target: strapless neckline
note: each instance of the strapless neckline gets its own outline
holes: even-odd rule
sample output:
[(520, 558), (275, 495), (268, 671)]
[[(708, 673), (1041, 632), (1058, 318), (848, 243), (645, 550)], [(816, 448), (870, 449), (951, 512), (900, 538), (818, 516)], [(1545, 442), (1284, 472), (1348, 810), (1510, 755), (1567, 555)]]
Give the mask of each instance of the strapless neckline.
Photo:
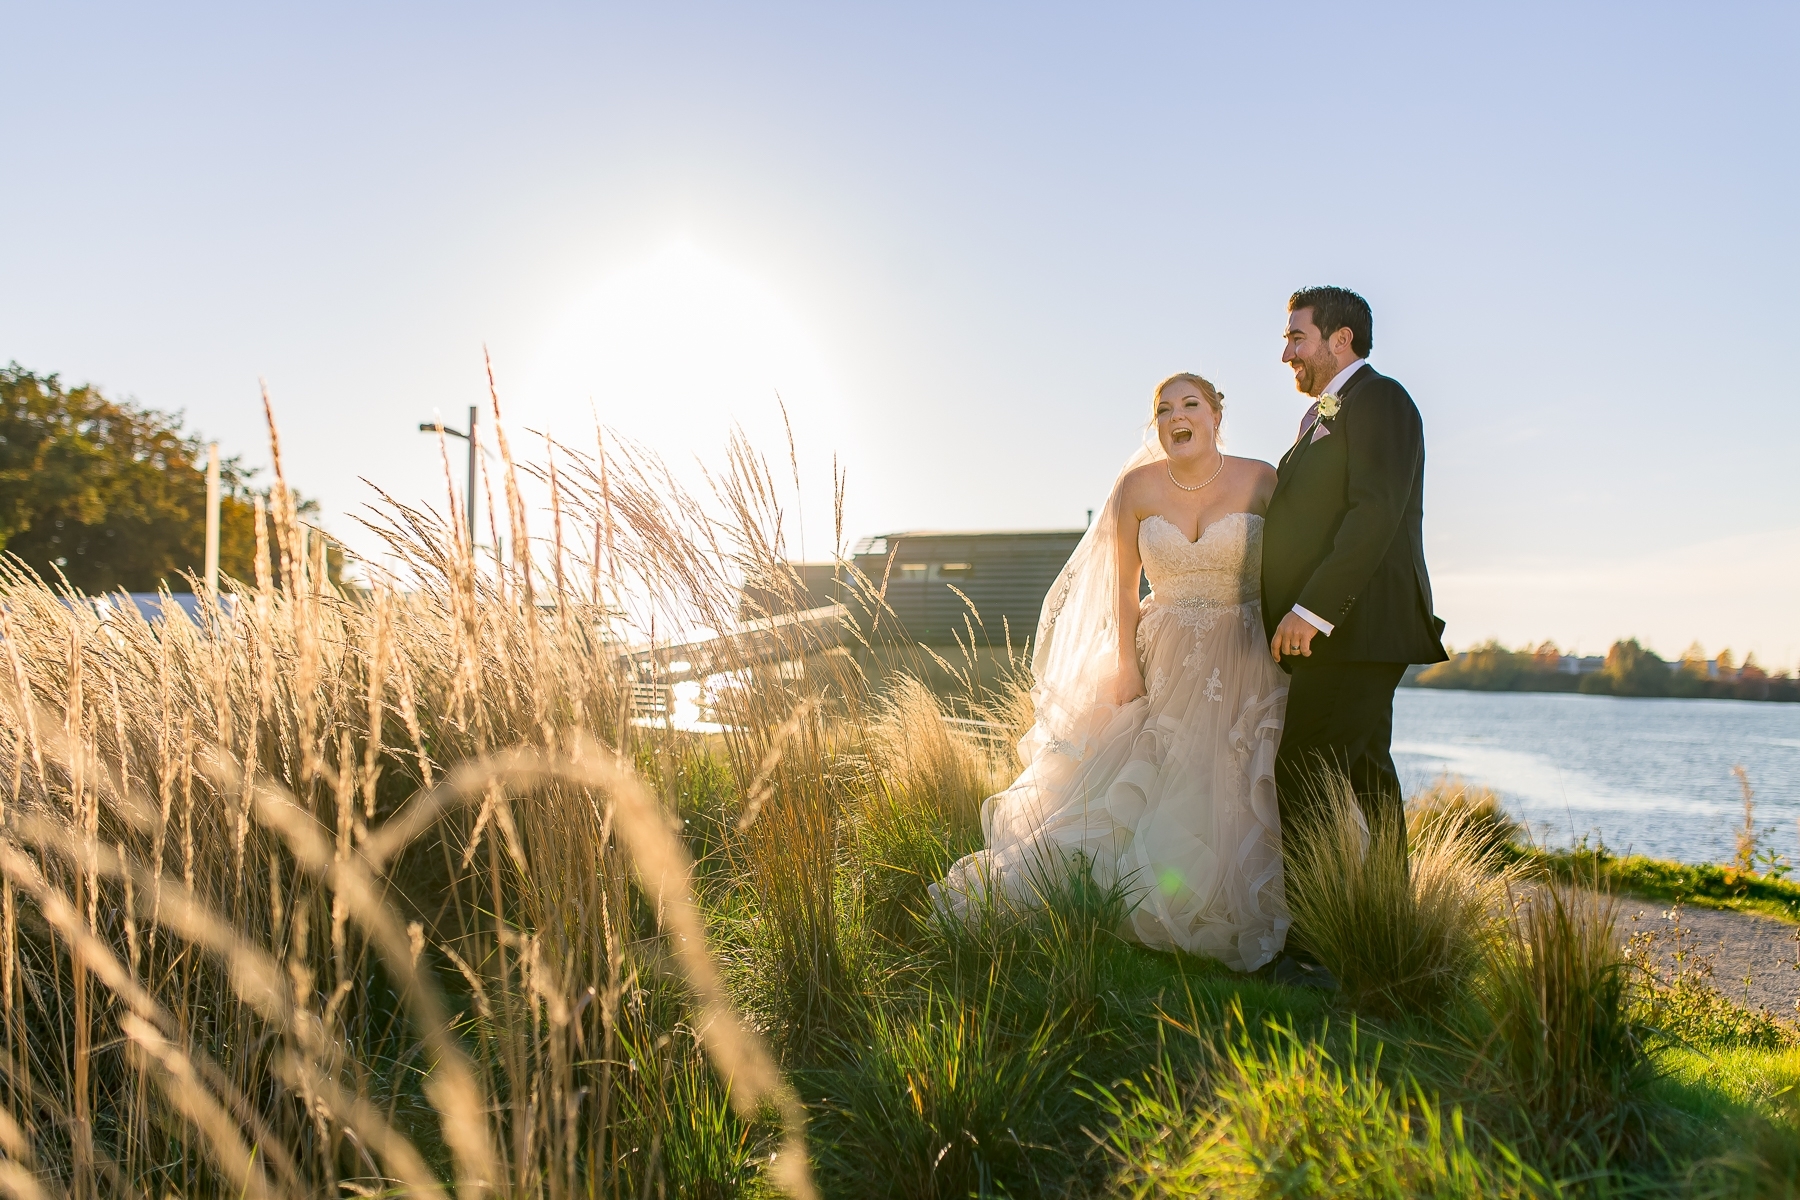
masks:
[(1260, 522), (1265, 519), (1259, 514), (1244, 512), (1236, 512), (1226, 514), (1216, 519), (1203, 528), (1195, 539), (1189, 540), (1178, 525), (1160, 514), (1154, 514), (1143, 519), (1142, 525), (1152, 521), (1159, 521), (1170, 528), (1181, 540), (1190, 546), (1197, 546), (1204, 542), (1211, 532), (1226, 522), (1241, 517)]
[(1264, 518), (1252, 512), (1227, 513), (1206, 525), (1192, 542), (1171, 519), (1156, 513), (1140, 522), (1138, 545), (1140, 558), (1156, 601), (1191, 606), (1239, 605), (1255, 600), (1259, 589)]

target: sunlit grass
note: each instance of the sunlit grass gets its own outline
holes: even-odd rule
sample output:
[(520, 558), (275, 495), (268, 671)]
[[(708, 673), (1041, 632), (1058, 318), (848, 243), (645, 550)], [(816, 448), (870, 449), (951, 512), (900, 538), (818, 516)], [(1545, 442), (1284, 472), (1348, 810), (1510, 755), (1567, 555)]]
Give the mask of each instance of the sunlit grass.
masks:
[(1482, 854), (1496, 854), (1522, 843), (1527, 829), (1506, 811), (1498, 793), (1492, 788), (1471, 784), (1456, 775), (1443, 774), (1408, 800), (1407, 813), (1409, 835), (1417, 841), (1448, 821), (1457, 821), (1464, 834)]
[(1118, 1194), (1135, 1198), (1206, 1196), (1237, 1197), (1469, 1197), (1530, 1194), (1530, 1174), (1504, 1158), (1483, 1157), (1472, 1148), (1460, 1109), (1446, 1109), (1411, 1078), (1380, 1070), (1380, 1045), (1367, 1046), (1354, 1028), (1337, 1051), (1289, 1026), (1274, 1024), (1254, 1038), (1235, 1012), (1240, 1032), (1212, 1050), (1202, 1069), (1185, 1077), (1165, 1062), (1144, 1081), (1127, 1083), (1106, 1097), (1116, 1121), (1106, 1141), (1116, 1165), (1113, 1185)]
[[(1099, 886), (1080, 859), (1041, 870), (1030, 900), (952, 922), (930, 908), (925, 888), (980, 841), (980, 803), (1009, 780), (1029, 707), (1011, 647), (1000, 672), (858, 643), (854, 623), (832, 647), (815, 630), (721, 650), (720, 733), (698, 735), (631, 720), (631, 685), (644, 677), (622, 651), (672, 627), (733, 625), (743, 576), (780, 577), (782, 502), (761, 459), (736, 444), (705, 498), (680, 492), (651, 456), (613, 446), (605, 462), (558, 448), (549, 528), (529, 529), (516, 484), (520, 466), (500, 475), (493, 513), (514, 552), (497, 561), (462, 542), (463, 521), (390, 504), (372, 518), (409, 574), (362, 595), (329, 588), (278, 486), (271, 571), (199, 625), (99, 616), (12, 568), (0, 580), (0, 1191), (51, 1196), (501, 1195), (506, 1197), (848, 1195), (1459, 1195), (1575, 1191), (1676, 1195), (1780, 1182), (1792, 1054), (1708, 999), (1690, 1006), (1682, 1045), (1642, 1047), (1665, 1074), (1609, 1093), (1623, 1058), (1574, 1046), (1690, 999), (1614, 986), (1593, 913), (1573, 908), (1555, 929), (1504, 921), (1496, 814), (1453, 796), (1422, 805), (1406, 869), (1395, 830), (1364, 841), (1347, 820), (1324, 849), (1290, 862), (1288, 888), (1348, 988), (1332, 997), (1123, 940), (1129, 892)], [(1559, 1156), (1536, 1122), (1554, 1099), (1623, 1097), (1646, 1136), (1585, 1143), (1587, 1158)], [(1712, 1145), (1690, 1135), (1708, 1112), (1726, 1122)], [(879, 608), (879, 581), (853, 580), (857, 603)]]
[(1327, 772), (1317, 779), (1316, 823), (1286, 836), (1286, 890), (1300, 941), (1336, 975), (1351, 998), (1364, 1008), (1394, 1014), (1439, 1011), (1467, 992), (1491, 948), (1499, 941), (1506, 873), (1487, 827), (1473, 822), (1469, 813), (1448, 807), (1417, 823), (1412, 837), (1395, 821), (1366, 821), (1346, 777)]
[(1510, 936), (1497, 948), (1487, 995), (1502, 1072), (1539, 1135), (1555, 1151), (1567, 1145), (1596, 1149), (1602, 1158), (1648, 1134), (1644, 1095), (1656, 1072), (1647, 1043), (1648, 1030), (1638, 1022), (1630, 1002), (1632, 981), (1617, 923), (1617, 902), (1598, 892), (1545, 885), (1514, 901)]

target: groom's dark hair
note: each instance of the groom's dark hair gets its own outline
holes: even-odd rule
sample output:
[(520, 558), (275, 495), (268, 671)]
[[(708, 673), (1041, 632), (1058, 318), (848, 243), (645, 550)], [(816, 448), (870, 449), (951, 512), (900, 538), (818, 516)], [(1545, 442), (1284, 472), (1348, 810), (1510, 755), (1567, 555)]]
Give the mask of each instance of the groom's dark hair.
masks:
[(1287, 304), (1289, 313), (1310, 308), (1314, 324), (1323, 338), (1329, 339), (1336, 330), (1347, 327), (1352, 333), (1352, 349), (1358, 358), (1366, 358), (1372, 350), (1372, 313), (1367, 300), (1349, 289), (1332, 286), (1302, 288), (1294, 293)]

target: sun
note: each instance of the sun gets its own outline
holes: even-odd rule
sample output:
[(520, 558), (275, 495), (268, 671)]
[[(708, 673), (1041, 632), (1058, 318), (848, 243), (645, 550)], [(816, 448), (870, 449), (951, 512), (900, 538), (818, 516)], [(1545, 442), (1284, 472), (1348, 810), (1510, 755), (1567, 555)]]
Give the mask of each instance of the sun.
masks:
[(774, 463), (789, 458), (781, 404), (785, 404), (804, 467), (817, 468), (828, 494), (831, 452), (845, 449), (845, 411), (817, 342), (791, 305), (762, 282), (682, 238), (646, 259), (605, 276), (550, 329), (527, 373), (522, 398), (533, 424), (576, 446), (592, 445), (592, 418), (662, 454), (682, 474), (696, 457), (717, 462), (735, 425)]

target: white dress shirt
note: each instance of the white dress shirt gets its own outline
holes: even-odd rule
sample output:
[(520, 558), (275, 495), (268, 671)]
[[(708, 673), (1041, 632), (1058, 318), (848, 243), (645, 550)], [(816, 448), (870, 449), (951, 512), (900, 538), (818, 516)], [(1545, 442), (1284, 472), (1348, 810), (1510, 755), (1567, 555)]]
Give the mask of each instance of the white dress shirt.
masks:
[[(1339, 390), (1367, 361), (1363, 358), (1358, 358), (1335, 375), (1321, 394), (1329, 393), (1336, 394)], [(1329, 637), (1335, 629), (1334, 625), (1296, 603), (1291, 611), (1316, 628), (1322, 634)]]

